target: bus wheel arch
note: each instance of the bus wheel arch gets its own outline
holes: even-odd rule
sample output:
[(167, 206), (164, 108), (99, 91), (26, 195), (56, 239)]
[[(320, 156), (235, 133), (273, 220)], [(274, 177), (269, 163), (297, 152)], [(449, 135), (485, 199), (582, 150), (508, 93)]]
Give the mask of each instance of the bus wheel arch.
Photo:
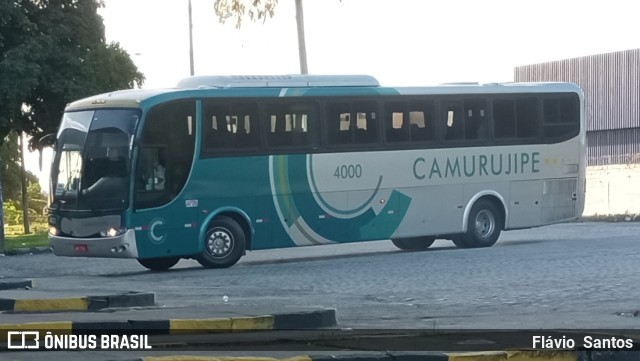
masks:
[(207, 268), (227, 268), (238, 262), (240, 258), (244, 255), (247, 243), (247, 233), (242, 225), (243, 219), (225, 213), (217, 215), (208, 222), (200, 252), (195, 258), (203, 266)]
[(503, 199), (497, 195), (491, 194), (487, 194), (481, 196), (469, 203), (465, 215), (464, 233), (455, 236), (453, 240), (456, 245), (461, 248), (474, 248), (489, 247), (495, 244), (506, 224), (506, 209)]
[(252, 250), (252, 238), (253, 233), (251, 228), (250, 223), (246, 216), (237, 212), (229, 211), (219, 213), (216, 217), (227, 217), (232, 219), (239, 224), (243, 231), (245, 238), (245, 246), (243, 251), (243, 255), (246, 250)]

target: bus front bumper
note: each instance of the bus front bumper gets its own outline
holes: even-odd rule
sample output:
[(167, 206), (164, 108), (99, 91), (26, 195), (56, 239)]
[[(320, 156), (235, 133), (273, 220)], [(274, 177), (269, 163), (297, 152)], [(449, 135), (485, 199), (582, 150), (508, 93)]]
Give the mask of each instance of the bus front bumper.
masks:
[(49, 240), (53, 253), (57, 256), (80, 257), (128, 258), (138, 258), (138, 252), (136, 243), (135, 230), (129, 229), (124, 234), (114, 237), (92, 238), (75, 238), (55, 236), (49, 235)]

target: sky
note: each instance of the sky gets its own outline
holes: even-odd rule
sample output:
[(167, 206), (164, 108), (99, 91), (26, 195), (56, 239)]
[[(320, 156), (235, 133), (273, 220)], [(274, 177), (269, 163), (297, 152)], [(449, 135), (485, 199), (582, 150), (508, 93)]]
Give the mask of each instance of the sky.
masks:
[[(309, 74), (366, 74), (374, 76), (383, 86), (417, 86), (451, 82), (511, 82), (515, 66), (636, 48), (640, 48), (640, 23), (637, 19), (636, 1), (629, 0), (303, 0), (305, 31)], [(263, 22), (246, 19), (238, 30), (232, 17), (224, 24), (220, 24), (213, 10), (214, 0), (192, 0), (195, 75), (271, 75), (300, 73), (294, 0), (279, 0), (274, 17)], [(146, 77), (144, 88), (172, 88), (179, 80), (189, 76), (189, 43), (188, 0), (104, 0), (105, 7), (99, 11), (104, 20), (107, 41), (119, 42)], [(47, 189), (47, 156), (42, 172), (38, 170), (37, 155), (27, 158), (27, 168), (40, 177), (43, 189)]]

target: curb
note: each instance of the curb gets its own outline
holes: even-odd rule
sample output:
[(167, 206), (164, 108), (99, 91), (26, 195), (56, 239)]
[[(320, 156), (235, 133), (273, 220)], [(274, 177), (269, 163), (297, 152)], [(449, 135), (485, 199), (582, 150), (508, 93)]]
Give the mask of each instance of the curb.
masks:
[(47, 299), (18, 299), (0, 298), (0, 311), (29, 312), (85, 311), (94, 311), (107, 308), (151, 306), (155, 305), (155, 293), (131, 292), (121, 294), (98, 296), (92, 296), (69, 298)]
[[(0, 281), (0, 290), (9, 290), (16, 289), (33, 288), (34, 284), (33, 280), (29, 279), (21, 279), (19, 280), (8, 281), (6, 280)], [(2, 310), (1, 306), (0, 310)]]
[(7, 251), (5, 251), (4, 255), (6, 256), (27, 255), (40, 254), (51, 253), (51, 251), (50, 247), (36, 247), (32, 248), (18, 248), (13, 250)]
[[(138, 320), (110, 321), (70, 321), (12, 324), (0, 324), (0, 331), (37, 331), (41, 333), (48, 332), (61, 335), (104, 334), (136, 334), (143, 333), (152, 335), (194, 334), (244, 332), (273, 330), (285, 330), (292, 329), (291, 323), (296, 322), (296, 329), (313, 329), (333, 326), (337, 325), (335, 309), (325, 309), (323, 310), (276, 314), (252, 317), (244, 317), (197, 319)], [(6, 332), (0, 332), (0, 340), (6, 339)]]
[(205, 356), (183, 355), (152, 357), (153, 356), (122, 360), (118, 361), (245, 361), (508, 361), (626, 361), (637, 360), (637, 352), (631, 351), (516, 351), (474, 352), (391, 352), (375, 354), (329, 355), (302, 355), (286, 358), (280, 358), (249, 356), (242, 357), (230, 356)]

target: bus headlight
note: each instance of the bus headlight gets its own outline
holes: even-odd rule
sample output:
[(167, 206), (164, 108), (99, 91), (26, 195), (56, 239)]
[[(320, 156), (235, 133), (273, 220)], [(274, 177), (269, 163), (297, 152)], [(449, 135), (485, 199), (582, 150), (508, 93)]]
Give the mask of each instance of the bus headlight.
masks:
[(114, 228), (116, 227), (111, 227), (105, 231), (101, 231), (100, 233), (101, 237), (115, 237), (121, 235), (125, 233), (127, 229), (124, 227)]
[(57, 236), (59, 234), (58, 229), (54, 226), (50, 226), (49, 229), (49, 235), (53, 236)]

